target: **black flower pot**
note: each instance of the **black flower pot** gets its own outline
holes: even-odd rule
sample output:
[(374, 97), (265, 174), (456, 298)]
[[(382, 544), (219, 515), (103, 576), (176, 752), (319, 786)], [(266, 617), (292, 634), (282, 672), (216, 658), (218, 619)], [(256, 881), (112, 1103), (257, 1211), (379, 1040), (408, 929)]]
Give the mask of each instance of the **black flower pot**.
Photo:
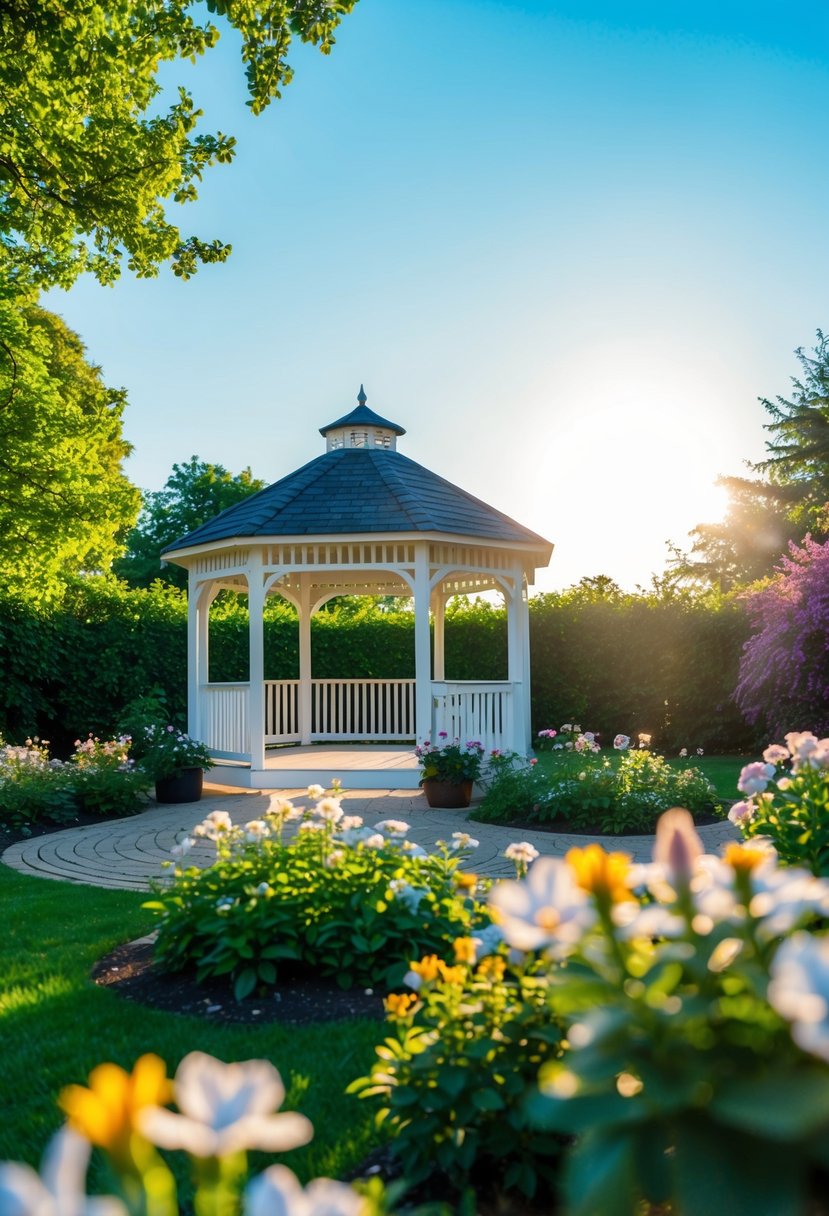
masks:
[(473, 785), (473, 780), (454, 782), (429, 779), (420, 782), (430, 808), (458, 809), (470, 807)]
[(155, 783), (156, 800), (160, 803), (187, 803), (201, 800), (204, 774), (202, 769), (197, 767), (183, 769), (173, 776), (157, 779)]

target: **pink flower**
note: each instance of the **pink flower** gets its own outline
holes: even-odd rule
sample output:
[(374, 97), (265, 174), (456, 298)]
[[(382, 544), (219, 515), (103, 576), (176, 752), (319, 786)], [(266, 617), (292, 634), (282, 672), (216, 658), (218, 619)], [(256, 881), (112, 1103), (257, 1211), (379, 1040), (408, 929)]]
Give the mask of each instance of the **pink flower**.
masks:
[(775, 765), (761, 762), (753, 762), (742, 769), (737, 785), (740, 791), (749, 796), (762, 793), (766, 790), (769, 781), (775, 774)]

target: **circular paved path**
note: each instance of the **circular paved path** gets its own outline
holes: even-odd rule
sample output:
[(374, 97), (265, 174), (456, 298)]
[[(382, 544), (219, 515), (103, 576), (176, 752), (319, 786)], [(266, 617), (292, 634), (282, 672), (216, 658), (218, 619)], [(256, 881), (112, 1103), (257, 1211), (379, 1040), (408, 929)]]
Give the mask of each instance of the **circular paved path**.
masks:
[[(304, 790), (241, 793), (206, 786), (206, 795), (198, 804), (156, 805), (138, 815), (120, 820), (69, 829), (16, 843), (3, 852), (2, 861), (15, 870), (48, 878), (103, 887), (146, 890), (166, 873), (162, 863), (171, 860), (171, 848), (213, 809), (227, 810), (235, 825), (261, 818), (272, 798), (287, 795), (301, 805), (309, 803)], [(544, 855), (561, 855), (575, 845), (583, 845), (599, 838), (504, 827), (467, 821), (467, 812), (429, 809), (421, 791), (387, 790), (383, 791), (345, 791), (342, 796), (346, 814), (360, 814), (369, 827), (384, 819), (403, 819), (410, 824), (409, 838), (429, 850), (439, 838), (450, 839), (453, 831), (466, 830), (481, 843), (466, 865), (480, 874), (495, 877), (513, 876), (515, 867), (502, 854), (510, 841), (528, 840)], [(636, 861), (651, 859), (653, 836), (600, 837), (605, 849), (627, 851)], [(717, 852), (724, 842), (739, 838), (739, 832), (727, 821), (699, 829), (707, 852)], [(199, 840), (187, 856), (187, 863), (205, 867), (215, 859), (214, 845)]]

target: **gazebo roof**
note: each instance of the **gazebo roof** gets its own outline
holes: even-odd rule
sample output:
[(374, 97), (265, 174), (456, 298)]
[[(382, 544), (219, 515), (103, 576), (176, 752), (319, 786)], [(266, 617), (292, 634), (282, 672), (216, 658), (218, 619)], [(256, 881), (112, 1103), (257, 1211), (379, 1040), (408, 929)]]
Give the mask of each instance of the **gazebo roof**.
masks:
[[(325, 453), (277, 482), (224, 511), (166, 548), (167, 553), (241, 537), (320, 536), (346, 534), (417, 534), (440, 533), (532, 547), (549, 555), (553, 547), (548, 541), (472, 495), (396, 451), (376, 448), (339, 448)], [(376, 418), (363, 404), (353, 414), (362, 410)], [(396, 424), (382, 423), (386, 426), (403, 432)]]
[(335, 421), (320, 428), (320, 434), (325, 436), (328, 431), (351, 426), (364, 426), (388, 429), (401, 436), (406, 433), (405, 429), (398, 424), (385, 419), (369, 408), (366, 404), (367, 398), (362, 384), (358, 396), (358, 406), (348, 413)]

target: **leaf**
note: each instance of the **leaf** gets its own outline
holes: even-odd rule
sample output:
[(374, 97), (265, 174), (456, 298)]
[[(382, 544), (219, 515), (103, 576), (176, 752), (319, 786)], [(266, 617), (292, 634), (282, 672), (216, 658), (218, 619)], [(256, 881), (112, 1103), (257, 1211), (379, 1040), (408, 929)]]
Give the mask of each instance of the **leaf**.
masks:
[(248, 967), (239, 973), (234, 983), (234, 994), (237, 1001), (242, 1001), (254, 990), (257, 980), (257, 975), (255, 969)]
[[(638, 1207), (634, 1176), (631, 1141), (623, 1131), (611, 1129), (608, 1133), (588, 1133), (580, 1140), (568, 1159), (565, 1171), (564, 1186), (568, 1201), (568, 1216), (634, 1216)], [(713, 1207), (706, 1216), (712, 1216), (719, 1210)]]
[(796, 1141), (829, 1123), (829, 1085), (823, 1072), (801, 1070), (797, 1072), (775, 1073), (761, 1080), (752, 1078), (743, 1083), (734, 1082), (716, 1093), (708, 1108), (713, 1117), (725, 1123), (778, 1141)]
[(805, 1176), (803, 1157), (789, 1145), (785, 1146), (735, 1132), (726, 1136), (716, 1123), (700, 1115), (682, 1119), (676, 1127), (674, 1167), (675, 1189), (674, 1196), (682, 1216), (708, 1216), (720, 1212), (736, 1216), (803, 1216), (805, 1200)]

